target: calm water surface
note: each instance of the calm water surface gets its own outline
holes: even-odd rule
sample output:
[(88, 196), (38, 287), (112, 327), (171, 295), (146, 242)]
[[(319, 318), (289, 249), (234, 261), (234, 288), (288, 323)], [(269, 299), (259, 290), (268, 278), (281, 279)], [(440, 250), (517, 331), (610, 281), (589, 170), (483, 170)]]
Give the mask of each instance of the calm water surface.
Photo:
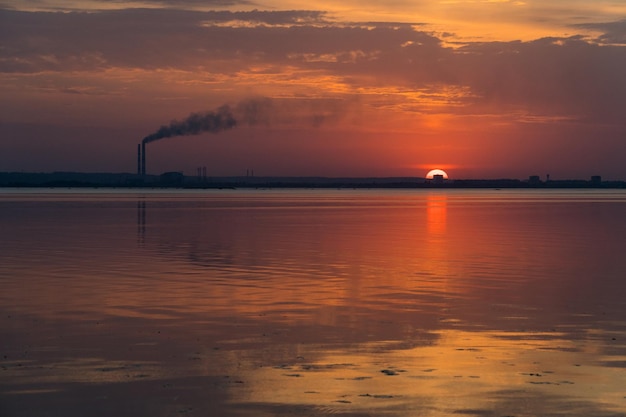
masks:
[(605, 190), (493, 190), (399, 191), (377, 190), (216, 190), (190, 191), (30, 190), (0, 190), (0, 416), (312, 416), (332, 414), (347, 416), (625, 416), (626, 412), (626, 191)]

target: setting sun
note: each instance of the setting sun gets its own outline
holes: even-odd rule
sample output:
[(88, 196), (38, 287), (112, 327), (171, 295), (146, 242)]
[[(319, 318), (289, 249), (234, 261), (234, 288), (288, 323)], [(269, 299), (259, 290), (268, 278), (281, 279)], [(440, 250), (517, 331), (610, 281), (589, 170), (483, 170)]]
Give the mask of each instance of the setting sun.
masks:
[(444, 179), (448, 179), (448, 174), (444, 171), (440, 169), (432, 169), (434, 170), (430, 170), (426, 175), (426, 179), (433, 179), (435, 175), (442, 175)]

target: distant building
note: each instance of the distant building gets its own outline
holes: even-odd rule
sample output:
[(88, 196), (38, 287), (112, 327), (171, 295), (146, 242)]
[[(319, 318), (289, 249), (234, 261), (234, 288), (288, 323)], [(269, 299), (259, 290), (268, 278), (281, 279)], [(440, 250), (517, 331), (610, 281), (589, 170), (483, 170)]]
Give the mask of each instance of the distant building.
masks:
[(434, 174), (433, 177), (432, 182), (435, 184), (443, 184), (444, 180), (444, 175), (442, 174)]
[(531, 175), (528, 180), (529, 184), (534, 185), (542, 184), (541, 183), (540, 176), (536, 175)]
[(162, 185), (173, 186), (177, 186), (182, 185), (184, 178), (184, 176), (182, 172), (166, 172), (162, 174), (161, 174), (159, 180), (160, 178), (160, 182)]
[(601, 184), (602, 180), (602, 177), (598, 175), (595, 175), (591, 177), (591, 182), (593, 185), (597, 185)]

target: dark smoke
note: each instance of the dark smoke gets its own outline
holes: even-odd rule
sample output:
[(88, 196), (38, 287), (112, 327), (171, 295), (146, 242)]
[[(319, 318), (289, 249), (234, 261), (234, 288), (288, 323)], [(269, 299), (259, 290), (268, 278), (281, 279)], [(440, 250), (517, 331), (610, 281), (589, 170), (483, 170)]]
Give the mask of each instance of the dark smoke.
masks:
[(265, 98), (258, 98), (240, 102), (233, 107), (225, 104), (216, 110), (202, 113), (193, 113), (183, 120), (174, 120), (168, 125), (161, 126), (157, 131), (145, 137), (142, 143), (147, 143), (168, 137), (195, 135), (202, 133), (216, 133), (243, 125), (252, 126), (260, 124), (264, 125), (281, 124), (279, 125), (302, 124), (317, 127), (330, 120), (336, 120), (341, 112), (342, 102), (335, 100), (318, 100), (306, 101), (284, 100)]
[(205, 132), (217, 133), (224, 130), (230, 129), (236, 126), (237, 122), (229, 106), (225, 105), (215, 111), (200, 113), (193, 113), (185, 119), (180, 121), (174, 120), (168, 125), (161, 126), (157, 131), (147, 136), (143, 140), (144, 143), (152, 142), (160, 139), (177, 136), (196, 135)]

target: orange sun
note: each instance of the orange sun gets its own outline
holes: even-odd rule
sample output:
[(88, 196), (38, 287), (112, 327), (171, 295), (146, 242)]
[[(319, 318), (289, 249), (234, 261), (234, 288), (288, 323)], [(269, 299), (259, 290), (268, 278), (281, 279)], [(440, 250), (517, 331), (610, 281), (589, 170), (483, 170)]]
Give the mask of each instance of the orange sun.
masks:
[(426, 176), (426, 179), (433, 179), (435, 175), (442, 175), (444, 179), (448, 179), (448, 174), (444, 171), (440, 169), (433, 169), (428, 172)]

